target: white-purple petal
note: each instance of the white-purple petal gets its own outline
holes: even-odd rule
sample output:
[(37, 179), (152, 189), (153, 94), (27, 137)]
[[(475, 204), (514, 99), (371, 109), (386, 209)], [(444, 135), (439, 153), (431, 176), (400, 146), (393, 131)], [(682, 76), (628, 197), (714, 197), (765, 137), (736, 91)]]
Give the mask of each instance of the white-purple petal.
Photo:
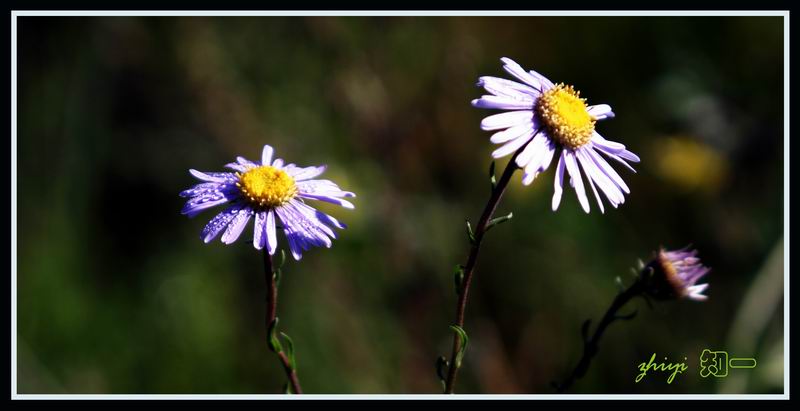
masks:
[(697, 301), (704, 301), (708, 299), (708, 296), (701, 294), (708, 286), (708, 284), (702, 284), (700, 285), (691, 286), (687, 288), (688, 298)]
[(529, 73), (524, 70), (520, 65), (511, 59), (506, 57), (501, 58), (501, 60), (504, 64), (504, 69), (510, 74), (522, 81), (528, 84), (537, 90), (541, 90), (542, 86), (539, 80)]
[(497, 144), (501, 144), (515, 139), (523, 135), (528, 134), (532, 134), (534, 130), (534, 125), (532, 121), (528, 123), (524, 123), (493, 134), (490, 138), (490, 142)]
[(241, 209), (241, 205), (232, 205), (211, 219), (206, 225), (201, 232), (201, 238), (206, 243), (208, 243), (214, 239), (230, 222), (238, 213)]
[(319, 227), (322, 223), (315, 219), (310, 218), (299, 210), (296, 206), (301, 203), (293, 200), (283, 206), (275, 209), (275, 211), (282, 222), (286, 236), (289, 241), (293, 256), (299, 260), (301, 253), (300, 248), (306, 250), (312, 246), (323, 246), (330, 247), (332, 243), (330, 239), (326, 234), (324, 230)]
[(324, 173), (327, 167), (328, 166), (323, 165), (317, 167), (295, 168), (289, 173), (292, 178), (296, 181), (301, 181), (311, 179), (320, 175)]
[[(548, 138), (548, 140), (545, 155), (542, 160), (539, 166), (539, 170), (542, 171), (546, 170), (549, 166), (555, 153), (556, 149), (556, 145), (552, 140)], [(544, 132), (540, 132), (545, 136)]]
[(300, 193), (299, 196), (303, 198), (312, 199), (326, 202), (338, 205), (348, 209), (354, 209), (354, 205), (349, 201), (334, 197), (316, 194), (310, 194)]
[(598, 120), (603, 120), (607, 118), (612, 118), (615, 116), (609, 104), (600, 104), (598, 105), (592, 105), (587, 108), (587, 112), (593, 117)]
[(511, 111), (492, 115), (485, 118), (481, 121), (481, 128), (486, 131), (502, 129), (524, 124), (532, 123), (533, 117), (532, 111), (528, 110), (522, 110), (520, 111)]
[(201, 180), (209, 182), (222, 183), (230, 182), (236, 180), (235, 173), (224, 173), (202, 172), (194, 169), (190, 169), (189, 171), (191, 175)]
[(238, 163), (247, 167), (256, 167), (259, 165), (241, 156), (239, 156), (238, 155), (237, 160)]
[(556, 169), (554, 181), (554, 192), (551, 207), (553, 211), (557, 210), (559, 206), (563, 192), (563, 181), (565, 165), (565, 154), (566, 150), (562, 149)]
[(595, 151), (590, 148), (586, 152), (594, 161), (598, 166), (603, 173), (610, 178), (614, 183), (617, 186), (626, 193), (631, 193), (628, 187), (624, 181), (614, 169)]
[(624, 160), (615, 154), (609, 152), (603, 148), (601, 147), (595, 147), (598, 151), (602, 153), (608, 157), (623, 165), (631, 171), (635, 173), (637, 171)]
[(524, 172), (522, 180), (523, 185), (530, 185), (540, 173), (547, 169), (554, 155), (556, 147), (554, 143), (546, 137), (542, 131), (538, 135), (545, 138), (544, 147), (540, 148), (538, 152), (527, 164), (524, 168)]
[(315, 225), (317, 229), (321, 230), (325, 234), (333, 238), (336, 238), (336, 233), (329, 227), (325, 223), (320, 217), (326, 215), (302, 202), (294, 202), (293, 205), (297, 211), (301, 213), (307, 218)]
[(624, 195), (620, 190), (620, 188), (611, 180), (604, 171), (599, 168), (591, 153), (591, 148), (580, 147), (576, 152), (581, 163), (588, 178), (597, 182), (600, 187), (614, 207), (625, 202)]
[(587, 179), (600, 209), (601, 213), (604, 214), (604, 206), (602, 201), (598, 193), (593, 180), (590, 175), (590, 174), (587, 170), (585, 162), (579, 159), (578, 161), (584, 169), (584, 173), (587, 175)]
[(252, 214), (252, 210), (248, 208), (243, 208), (237, 213), (229, 224), (221, 239), (223, 243), (230, 244), (236, 241), (244, 229)]
[(484, 89), (492, 94), (500, 96), (507, 96), (516, 98), (531, 99), (538, 98), (541, 94), (541, 92), (527, 85), (506, 79), (492, 76), (483, 76), (479, 78), (478, 86), (484, 87)]
[(626, 160), (637, 163), (640, 162), (640, 158), (635, 154), (634, 153), (627, 150), (624, 150), (616, 154), (618, 155), (618, 156)]
[(501, 147), (495, 150), (492, 154), (492, 158), (500, 158), (510, 154), (514, 152), (531, 140), (533, 136), (533, 130), (526, 133), (507, 143)]
[(274, 151), (273, 147), (269, 145), (264, 145), (262, 152), (261, 161), (261, 165), (270, 165)]
[(229, 163), (224, 166), (227, 168), (229, 168), (242, 173), (246, 172), (246, 171), (251, 168), (245, 165), (238, 163)]
[(573, 185), (580, 203), (583, 209), (586, 213), (590, 213), (590, 208), (579, 169), (576, 161), (574, 152), (565, 149), (565, 160), (567, 169), (571, 177)]
[(528, 72), (538, 80), (540, 81), (543, 87), (542, 87), (541, 91), (543, 92), (549, 89), (554, 87), (554, 83), (551, 81), (546, 77), (539, 73), (534, 70), (529, 70)]
[(593, 146), (604, 149), (606, 151), (612, 153), (617, 153), (625, 149), (625, 145), (620, 143), (611, 141), (604, 138), (599, 134), (594, 131), (591, 137), (591, 142)]
[(297, 261), (301, 260), (302, 256), (301, 250), (297, 243), (297, 238), (294, 232), (284, 229), (285, 234), (289, 245), (290, 251), (294, 259)]
[(195, 185), (189, 189), (183, 191), (179, 193), (179, 197), (194, 197), (208, 193), (218, 191), (227, 185), (225, 183), (201, 183)]
[(254, 233), (253, 244), (256, 249), (261, 250), (265, 246), (266, 240), (265, 230), (266, 226), (266, 217), (267, 211), (261, 211), (256, 213), (255, 212), (254, 227)]
[(516, 99), (509, 97), (489, 95), (485, 95), (480, 98), (472, 100), (471, 104), (475, 107), (480, 108), (491, 109), (514, 110), (529, 110), (533, 109), (534, 104), (533, 100), (527, 100)]
[(356, 197), (355, 193), (347, 191), (343, 191), (335, 184), (328, 180), (304, 180), (296, 183), (296, 185), (300, 194), (309, 194), (322, 195), (330, 197), (343, 197), (354, 198)]
[(186, 215), (190, 218), (194, 217), (204, 210), (211, 208), (224, 203), (228, 202), (229, 200), (223, 196), (219, 198), (213, 199), (208, 197), (200, 198), (195, 201), (191, 200), (185, 204), (181, 211), (182, 214)]
[(536, 134), (531, 141), (516, 158), (516, 164), (521, 168), (525, 168), (528, 164), (537, 160), (543, 156), (546, 149), (545, 145), (546, 145), (548, 139), (540, 134)]
[(277, 248), (276, 224), (275, 223), (275, 214), (273, 210), (269, 210), (267, 213), (265, 226), (266, 242), (267, 249), (270, 255), (274, 254)]
[(314, 210), (315, 215), (318, 220), (324, 224), (338, 228), (343, 229), (347, 228), (347, 226), (339, 221), (333, 217), (322, 212), (318, 210)]
[(299, 236), (299, 243), (306, 249), (304, 242), (313, 245), (325, 245), (330, 246), (330, 240), (324, 231), (319, 226), (324, 225), (314, 217), (302, 212), (299, 208), (306, 206), (300, 202), (292, 199), (290, 202), (276, 209), (284, 224), (284, 229), (290, 229)]

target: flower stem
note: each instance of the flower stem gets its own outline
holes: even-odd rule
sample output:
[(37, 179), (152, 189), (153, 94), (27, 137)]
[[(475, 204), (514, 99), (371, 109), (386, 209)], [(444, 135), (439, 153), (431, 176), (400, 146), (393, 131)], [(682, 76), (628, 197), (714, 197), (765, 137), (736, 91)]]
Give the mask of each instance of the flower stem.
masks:
[[(265, 267), (265, 278), (267, 286), (266, 323), (267, 341), (270, 341), (271, 335), (270, 336), (272, 325), (276, 322), (278, 289), (276, 282), (276, 277), (272, 258), (265, 246), (263, 251)], [(289, 358), (282, 350), (276, 350), (272, 344), (268, 344), (270, 350), (276, 353), (280, 360), (288, 379), (292, 389), (292, 393), (299, 394), (303, 394), (295, 369), (293, 368)]]
[(593, 358), (597, 354), (599, 342), (608, 326), (615, 321), (621, 319), (630, 319), (636, 313), (626, 316), (618, 316), (617, 313), (625, 304), (635, 297), (642, 294), (643, 290), (643, 283), (638, 279), (632, 285), (617, 295), (601, 320), (591, 338), (587, 339), (586, 335), (588, 332), (588, 319), (584, 326), (584, 348), (582, 357), (570, 375), (560, 384), (556, 385), (557, 392), (561, 393), (569, 389), (576, 380), (583, 377), (587, 372)]
[[(458, 290), (458, 299), (456, 307), (455, 324), (463, 330), (468, 294), (482, 240), (497, 207), (512, 176), (517, 169), (516, 158), (526, 146), (522, 146), (512, 157), (499, 180), (493, 189), (491, 195), (475, 228), (466, 264), (463, 269), (463, 279)], [(457, 356), (461, 348), (462, 340), (458, 333), (454, 333), (453, 347), (445, 386), (445, 393), (449, 394), (453, 393), (458, 370)]]

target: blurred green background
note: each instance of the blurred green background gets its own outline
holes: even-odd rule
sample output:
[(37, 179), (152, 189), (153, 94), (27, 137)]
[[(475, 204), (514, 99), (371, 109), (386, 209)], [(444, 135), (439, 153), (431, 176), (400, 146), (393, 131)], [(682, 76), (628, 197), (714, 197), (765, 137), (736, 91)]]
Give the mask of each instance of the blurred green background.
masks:
[[(504, 55), (555, 80), (573, 84), (591, 104), (610, 103), (618, 117), (597, 124), (600, 134), (626, 145), (643, 159), (635, 174), (615, 165), (632, 190), (624, 206), (583, 214), (571, 189), (556, 214), (551, 211), (553, 168), (526, 188), (517, 173), (497, 213), (515, 212), (513, 221), (493, 229), (484, 244), (468, 306), (466, 327), (471, 339), (457, 387), (459, 393), (553, 393), (550, 382), (564, 378), (581, 356), (580, 324), (589, 317), (597, 321), (616, 294), (615, 276), (628, 280), (631, 267), (662, 245), (671, 249), (693, 244), (711, 270), (708, 302), (632, 303), (639, 317), (610, 326), (590, 371), (569, 393), (783, 393), (783, 20), (779, 17), (218, 17), (21, 17), (18, 21), (18, 225), (17, 356), (19, 393), (279, 393), (285, 379), (276, 357), (267, 350), (263, 324), (265, 289), (260, 255), (249, 242), (203, 244), (198, 234), (214, 211), (189, 219), (181, 215), (180, 191), (195, 183), (187, 169), (218, 171), (238, 155), (257, 160), (265, 143), (275, 146), (279, 156), (302, 165), (329, 164), (325, 177), (358, 194), (355, 210), (314, 204), (349, 225), (331, 249), (315, 249), (285, 266), (278, 310), (282, 329), (294, 338), (300, 378), (307, 393), (438, 393), (442, 389), (434, 371), (436, 357), (450, 352), (455, 304), (452, 270), (467, 257), (464, 218), (477, 219), (489, 195), (490, 133), (479, 130), (479, 121), (493, 111), (473, 109), (468, 102), (483, 93), (475, 84), (480, 75), (506, 76), (498, 59)], [(727, 379), (705, 380), (698, 376), (698, 357), (704, 347), (759, 359), (755, 370), (733, 370)], [(677, 363), (686, 359), (689, 370), (667, 385), (665, 373), (652, 373), (637, 385), (637, 366), (655, 353)]]

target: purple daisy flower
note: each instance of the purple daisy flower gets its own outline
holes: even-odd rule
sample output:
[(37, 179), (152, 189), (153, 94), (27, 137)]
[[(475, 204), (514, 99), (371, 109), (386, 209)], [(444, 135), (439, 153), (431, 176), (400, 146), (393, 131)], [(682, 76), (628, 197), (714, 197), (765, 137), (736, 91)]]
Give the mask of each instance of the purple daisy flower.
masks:
[(559, 149), (552, 202), (553, 211), (557, 210), (563, 193), (563, 180), (566, 169), (570, 177), (570, 184), (575, 190), (580, 203), (585, 212), (590, 212), (589, 202), (582, 179), (581, 170), (587, 179), (602, 213), (604, 208), (596, 186), (600, 189), (615, 208), (625, 200), (624, 194), (629, 192), (628, 186), (600, 153), (636, 172), (626, 161), (639, 162), (639, 157), (627, 150), (623, 144), (607, 140), (595, 131), (595, 122), (614, 117), (611, 107), (606, 104), (588, 106), (585, 99), (573, 87), (562, 83), (556, 84), (533, 70), (527, 71), (511, 59), (503, 57), (504, 69), (525, 84), (501, 78), (488, 76), (480, 77), (478, 84), (491, 94), (472, 101), (472, 105), (479, 108), (511, 110), (484, 118), (480, 125), (483, 130), (500, 130), (489, 139), (494, 144), (504, 144), (492, 153), (493, 158), (500, 158), (516, 152), (524, 147), (515, 160), (517, 165), (525, 171), (521, 182), (526, 185), (531, 184), (538, 175), (547, 169)]
[(331, 247), (335, 233), (331, 227), (342, 229), (347, 227), (334, 218), (307, 205), (305, 199), (324, 201), (352, 209), (355, 205), (342, 198), (355, 196), (354, 192), (342, 191), (333, 181), (312, 179), (325, 172), (326, 166), (299, 167), (294, 164), (285, 164), (281, 158), (273, 159), (273, 148), (265, 144), (260, 162), (253, 162), (241, 157), (225, 166), (236, 172), (201, 172), (190, 168), (190, 174), (203, 182), (181, 192), (179, 196), (190, 198), (180, 212), (192, 218), (205, 209), (227, 203), (231, 205), (212, 219), (201, 232), (201, 238), (207, 244), (224, 231), (221, 241), (229, 245), (238, 239), (251, 217), (255, 217), (253, 244), (256, 249), (266, 248), (273, 255), (277, 247), (276, 227), (278, 219), (287, 238), (292, 255), (297, 260), (301, 259), (301, 250), (307, 250), (313, 246)]
[(708, 273), (710, 269), (702, 265), (696, 256), (698, 252), (687, 247), (681, 250), (669, 251), (661, 249), (654, 258), (647, 266), (650, 276), (646, 283), (646, 292), (653, 297), (660, 299), (670, 299), (687, 298), (698, 301), (703, 301), (709, 298), (701, 293), (708, 288), (709, 284), (695, 284), (698, 280)]

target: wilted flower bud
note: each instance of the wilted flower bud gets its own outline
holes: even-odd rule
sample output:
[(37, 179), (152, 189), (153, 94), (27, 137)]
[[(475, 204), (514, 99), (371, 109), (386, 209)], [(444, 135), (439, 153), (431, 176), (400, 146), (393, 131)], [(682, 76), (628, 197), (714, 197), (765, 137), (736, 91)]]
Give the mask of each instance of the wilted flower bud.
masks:
[(697, 257), (697, 250), (689, 250), (688, 247), (680, 250), (668, 251), (662, 248), (656, 255), (654, 259), (647, 264), (642, 271), (642, 282), (646, 293), (654, 298), (664, 300), (686, 298), (698, 301), (705, 301), (708, 297), (702, 294), (709, 284), (694, 285), (698, 280), (709, 272), (709, 268), (702, 265)]

